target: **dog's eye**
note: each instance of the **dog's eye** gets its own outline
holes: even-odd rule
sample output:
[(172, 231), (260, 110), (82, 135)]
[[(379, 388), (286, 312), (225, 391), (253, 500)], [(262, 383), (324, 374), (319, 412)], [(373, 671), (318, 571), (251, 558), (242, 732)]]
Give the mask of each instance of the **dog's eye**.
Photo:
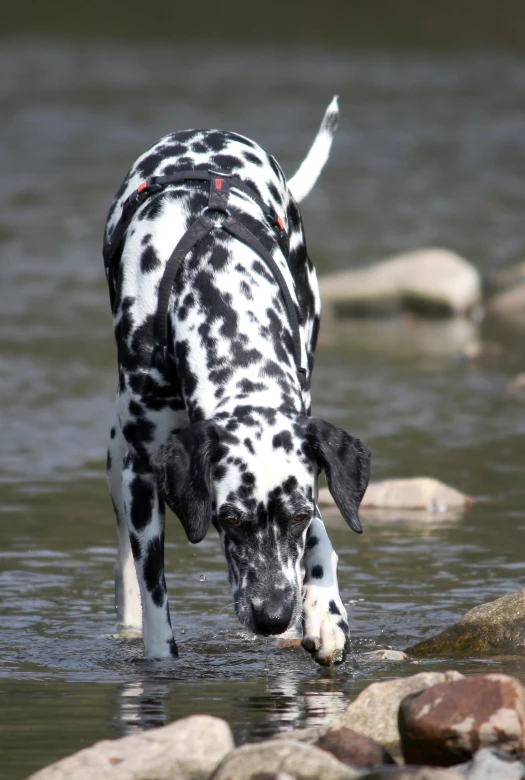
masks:
[(239, 518), (234, 516), (230, 516), (225, 519), (226, 523), (231, 526), (239, 526), (241, 522)]
[(294, 523), (300, 523), (304, 521), (306, 519), (307, 515), (304, 513), (303, 513), (295, 516), (293, 520)]

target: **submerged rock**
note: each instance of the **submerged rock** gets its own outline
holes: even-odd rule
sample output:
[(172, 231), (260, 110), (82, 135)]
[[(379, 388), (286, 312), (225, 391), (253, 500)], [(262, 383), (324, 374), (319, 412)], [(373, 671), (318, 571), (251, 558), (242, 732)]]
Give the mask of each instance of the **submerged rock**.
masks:
[(104, 740), (48, 766), (32, 775), (30, 780), (109, 780), (188, 780), (207, 780), (221, 761), (234, 747), (232, 732), (228, 724), (221, 719), (206, 715), (195, 715), (177, 721), (169, 725), (115, 740)]
[(496, 295), (489, 300), (486, 307), (487, 314), (492, 315), (513, 325), (525, 326), (525, 282), (523, 281), (515, 286)]
[(425, 691), (409, 696), (402, 701), (399, 710), (399, 728), (404, 758), (408, 764), (427, 763), (438, 766), (450, 766), (469, 759), (479, 747), (497, 747), (511, 754), (519, 754), (525, 747), (525, 690), (517, 679), (501, 674), (489, 674), (472, 676), (435, 685)]
[(349, 766), (369, 768), (383, 764), (395, 764), (394, 760), (385, 748), (372, 739), (361, 734), (350, 728), (343, 727), (339, 729), (330, 730), (317, 740), (317, 746), (333, 755), (340, 761)]
[(476, 753), (471, 761), (457, 766), (456, 769), (462, 771), (468, 778), (468, 780), (521, 780), (525, 775), (525, 764), (521, 761), (510, 755), (499, 750), (495, 750), (486, 748), (482, 748)]
[(349, 705), (343, 714), (332, 721), (327, 732), (335, 731), (343, 727), (351, 729), (369, 737), (388, 749), (393, 750), (399, 748), (398, 709), (401, 702), (408, 694), (417, 693), (438, 683), (456, 679), (462, 679), (462, 675), (455, 670), (445, 672), (425, 672), (404, 678), (400, 678), (373, 683), (363, 690)]
[(392, 649), (385, 648), (372, 651), (368, 651), (362, 654), (364, 659), (367, 661), (377, 661), (400, 662), (404, 662), (408, 661), (408, 657), (405, 652)]
[(525, 645), (525, 588), (519, 591), (473, 608), (454, 624), (440, 633), (416, 644), (405, 651), (411, 655), (422, 656), (448, 654), (454, 652), (487, 653), (505, 650), (523, 649)]
[(362, 770), (357, 770), (343, 764), (333, 756), (317, 747), (290, 739), (286, 740), (282, 739), (241, 746), (232, 752), (226, 757), (212, 776), (212, 780), (273, 780), (287, 774), (297, 780), (348, 780), (357, 780), (362, 774)]
[[(360, 506), (361, 510), (381, 508), (390, 509), (422, 509), (432, 512), (439, 512), (457, 508), (465, 509), (470, 503), (471, 498), (457, 490), (435, 479), (427, 477), (417, 477), (406, 479), (392, 479), (370, 483), (364, 495)], [(336, 506), (327, 488), (320, 488), (318, 498), (319, 507), (331, 508)]]
[[(456, 770), (437, 768), (429, 766), (414, 766), (392, 767), (380, 767), (364, 775), (361, 775), (360, 780), (465, 780), (465, 775), (460, 773)], [(505, 780), (502, 776), (499, 780)]]
[(417, 477), (406, 479), (391, 479), (369, 484), (361, 503), (361, 508), (385, 508), (426, 509), (430, 511), (441, 511), (459, 507), (464, 508), (469, 505), (471, 499), (459, 491), (435, 479), (428, 477)]
[(324, 306), (330, 305), (336, 313), (358, 316), (404, 309), (427, 315), (448, 316), (466, 313), (481, 302), (482, 295), (481, 278), (474, 266), (454, 252), (438, 248), (426, 248), (394, 256), (369, 267), (345, 271), (323, 276), (319, 279), (322, 302)]

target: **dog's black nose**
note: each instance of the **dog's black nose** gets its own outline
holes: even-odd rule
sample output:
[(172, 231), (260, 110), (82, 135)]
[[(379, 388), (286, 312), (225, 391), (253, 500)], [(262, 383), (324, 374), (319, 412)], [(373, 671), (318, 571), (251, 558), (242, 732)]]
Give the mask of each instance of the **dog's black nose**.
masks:
[(257, 607), (252, 605), (252, 609), (254, 628), (255, 633), (262, 635), (271, 635), (280, 634), (287, 630), (290, 625), (293, 614), (293, 605), (289, 599), (283, 599), (283, 594), (281, 591), (279, 600), (275, 599), (267, 600)]

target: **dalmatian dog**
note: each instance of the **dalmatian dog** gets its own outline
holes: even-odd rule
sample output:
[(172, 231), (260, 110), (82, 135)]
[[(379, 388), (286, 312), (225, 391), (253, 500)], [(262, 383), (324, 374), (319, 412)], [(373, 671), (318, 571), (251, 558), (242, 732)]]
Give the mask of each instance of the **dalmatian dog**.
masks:
[[(370, 452), (359, 440), (326, 421), (311, 416), (310, 383), (320, 317), (320, 301), (315, 271), (307, 252), (298, 203), (312, 188), (326, 162), (338, 121), (337, 98), (333, 98), (307, 157), (289, 183), (275, 159), (256, 143), (236, 133), (217, 130), (188, 130), (165, 136), (138, 158), (126, 177), (110, 208), (105, 233), (105, 248), (111, 244), (126, 201), (146, 181), (185, 170), (210, 171), (220, 177), (235, 176), (251, 189), (231, 187), (227, 209), (269, 248), (288, 290), (298, 322), (301, 356), (306, 381), (301, 382), (294, 357), (294, 335), (281, 287), (272, 271), (254, 249), (220, 227), (227, 214), (216, 212), (214, 229), (188, 252), (178, 271), (167, 301), (168, 361), (160, 366), (153, 359), (159, 289), (168, 258), (194, 221), (208, 209), (208, 182), (178, 181), (155, 191), (139, 205), (127, 228), (118, 257), (107, 271), (113, 298), (114, 327), (118, 357), (118, 389), (107, 459), (109, 487), (117, 519), (119, 548), (115, 572), (117, 618), (122, 628), (142, 630), (145, 657), (159, 659), (178, 656), (170, 618), (164, 570), (165, 504), (177, 515), (191, 543), (202, 541), (211, 523), (216, 528), (227, 563), (235, 610), (241, 625), (262, 636), (274, 635), (302, 627), (302, 645), (319, 664), (341, 663), (349, 648), (348, 618), (338, 591), (337, 560), (316, 503), (318, 474), (324, 470), (331, 493), (351, 529), (362, 532), (357, 510), (369, 479)], [(282, 228), (276, 241), (275, 220)]]

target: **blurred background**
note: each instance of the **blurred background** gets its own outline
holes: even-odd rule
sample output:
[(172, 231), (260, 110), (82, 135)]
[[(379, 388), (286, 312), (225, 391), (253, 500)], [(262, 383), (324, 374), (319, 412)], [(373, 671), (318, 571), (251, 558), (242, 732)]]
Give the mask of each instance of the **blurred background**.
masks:
[[(358, 539), (335, 517), (329, 519), (331, 538), (340, 556), (341, 587), (353, 634), (353, 657), (333, 675), (315, 667), (299, 648), (281, 648), (244, 634), (235, 619), (218, 541), (213, 533), (197, 548), (190, 547), (173, 517), (167, 526), (167, 580), (181, 657), (177, 663), (147, 663), (140, 658), (140, 643), (115, 639), (112, 574), (117, 537), (104, 475), (105, 448), (115, 386), (115, 357), (101, 254), (104, 219), (115, 192), (134, 159), (163, 134), (188, 127), (222, 127), (250, 136), (276, 156), (288, 176), (300, 165), (333, 94), (340, 95), (341, 123), (326, 170), (302, 209), (310, 254), (321, 274), (367, 266), (394, 253), (436, 245), (458, 252), (479, 271), (487, 300), (507, 278), (517, 289), (525, 241), (525, 7), (520, 0), (428, 3), (414, 0), (307, 3), (176, 2), (79, 4), (54, 1), (10, 5), (2, 10), (0, 34), (0, 402), (2, 413), (0, 448), (0, 777), (13, 780), (100, 738), (128, 733), (198, 711), (227, 717), (239, 742), (301, 725), (315, 725), (335, 713), (370, 680), (416, 671), (409, 665), (373, 664), (363, 659), (363, 651), (385, 646), (402, 648), (441, 629), (472, 606), (521, 588), (524, 551), (524, 395), (514, 379), (524, 368), (523, 317), (483, 314), (444, 320), (420, 319), (405, 311), (374, 319), (328, 319), (323, 328), (314, 380), (314, 412), (360, 436), (373, 450), (373, 479), (432, 475), (479, 499), (468, 513), (395, 513), (387, 518), (363, 516), (365, 533)], [(525, 678), (520, 657), (426, 659), (424, 668), (501, 669)]]

